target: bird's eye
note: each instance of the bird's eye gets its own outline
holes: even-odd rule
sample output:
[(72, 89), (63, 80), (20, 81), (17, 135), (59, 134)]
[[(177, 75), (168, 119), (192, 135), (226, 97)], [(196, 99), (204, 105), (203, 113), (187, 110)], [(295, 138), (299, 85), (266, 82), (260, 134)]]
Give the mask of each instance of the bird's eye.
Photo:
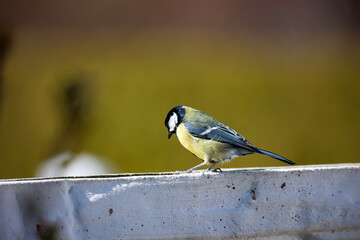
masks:
[(168, 123), (169, 127), (169, 131), (174, 131), (177, 125), (178, 121), (178, 117), (176, 113), (174, 112), (172, 116), (170, 118)]

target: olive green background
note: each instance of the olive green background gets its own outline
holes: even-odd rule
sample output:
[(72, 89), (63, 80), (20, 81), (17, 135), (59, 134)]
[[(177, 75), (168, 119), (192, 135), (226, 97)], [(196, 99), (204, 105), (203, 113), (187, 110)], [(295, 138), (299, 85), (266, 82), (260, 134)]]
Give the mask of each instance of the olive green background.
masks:
[[(299, 164), (317, 164), (351, 162), (358, 162), (358, 155), (360, 131), (360, 84), (358, 42), (351, 38), (340, 44), (335, 40), (323, 38), (314, 40), (310, 38), (306, 44), (296, 45), (280, 41), (264, 41), (245, 36), (226, 34), (218, 35), (176, 32), (158, 32), (131, 34), (107, 32), (93, 34), (23, 31), (14, 33), (12, 47), (5, 66), (4, 79), (4, 96), (0, 118), (0, 178), (32, 177), (39, 162), (55, 154), (53, 150), (64, 130), (60, 97), (64, 87), (74, 75), (84, 76), (91, 90), (91, 110), (86, 113), (86, 127), (83, 133), (70, 136), (70, 143), (64, 146), (77, 151), (84, 150), (110, 159), (114, 167), (113, 172), (149, 172), (185, 170), (201, 162), (181, 146), (176, 137), (168, 140), (164, 120), (168, 111), (176, 105), (187, 105), (205, 112), (233, 128), (258, 147), (275, 152)], [(286, 164), (264, 156), (252, 155), (235, 159), (224, 167), (278, 166)]]

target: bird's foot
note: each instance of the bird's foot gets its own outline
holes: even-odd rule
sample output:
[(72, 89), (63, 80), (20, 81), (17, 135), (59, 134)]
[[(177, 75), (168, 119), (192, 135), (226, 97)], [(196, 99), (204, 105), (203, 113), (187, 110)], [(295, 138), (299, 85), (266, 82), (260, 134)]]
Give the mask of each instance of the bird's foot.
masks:
[(224, 172), (220, 169), (222, 168), (217, 168), (215, 169), (211, 169), (208, 171), (215, 172)]
[(176, 171), (175, 170), (174, 175), (179, 174), (194, 173), (200, 173), (205, 171), (207, 170), (188, 170), (186, 171)]

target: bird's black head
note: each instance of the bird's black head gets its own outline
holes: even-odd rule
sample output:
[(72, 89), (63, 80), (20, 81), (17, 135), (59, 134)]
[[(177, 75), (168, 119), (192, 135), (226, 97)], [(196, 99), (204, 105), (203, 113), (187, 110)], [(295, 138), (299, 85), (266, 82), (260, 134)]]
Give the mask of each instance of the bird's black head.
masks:
[(177, 106), (170, 110), (166, 117), (165, 122), (165, 126), (167, 127), (168, 131), (168, 138), (170, 138), (171, 137), (173, 133), (175, 133), (178, 126), (183, 120), (185, 114), (185, 110), (183, 106)]

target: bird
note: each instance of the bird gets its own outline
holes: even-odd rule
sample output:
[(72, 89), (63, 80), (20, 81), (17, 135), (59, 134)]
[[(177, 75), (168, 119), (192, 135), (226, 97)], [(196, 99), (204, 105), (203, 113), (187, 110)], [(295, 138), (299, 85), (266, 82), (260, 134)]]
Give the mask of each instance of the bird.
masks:
[(165, 125), (168, 131), (168, 140), (175, 133), (180, 143), (188, 150), (203, 161), (202, 163), (186, 171), (188, 173), (204, 165), (212, 165), (206, 170), (211, 171), (215, 171), (218, 169), (212, 169), (217, 163), (229, 161), (237, 157), (255, 153), (271, 157), (291, 165), (295, 164), (295, 163), (283, 157), (271, 152), (258, 148), (243, 137), (234, 130), (199, 110), (186, 106), (179, 105), (171, 109), (168, 113), (165, 120)]

